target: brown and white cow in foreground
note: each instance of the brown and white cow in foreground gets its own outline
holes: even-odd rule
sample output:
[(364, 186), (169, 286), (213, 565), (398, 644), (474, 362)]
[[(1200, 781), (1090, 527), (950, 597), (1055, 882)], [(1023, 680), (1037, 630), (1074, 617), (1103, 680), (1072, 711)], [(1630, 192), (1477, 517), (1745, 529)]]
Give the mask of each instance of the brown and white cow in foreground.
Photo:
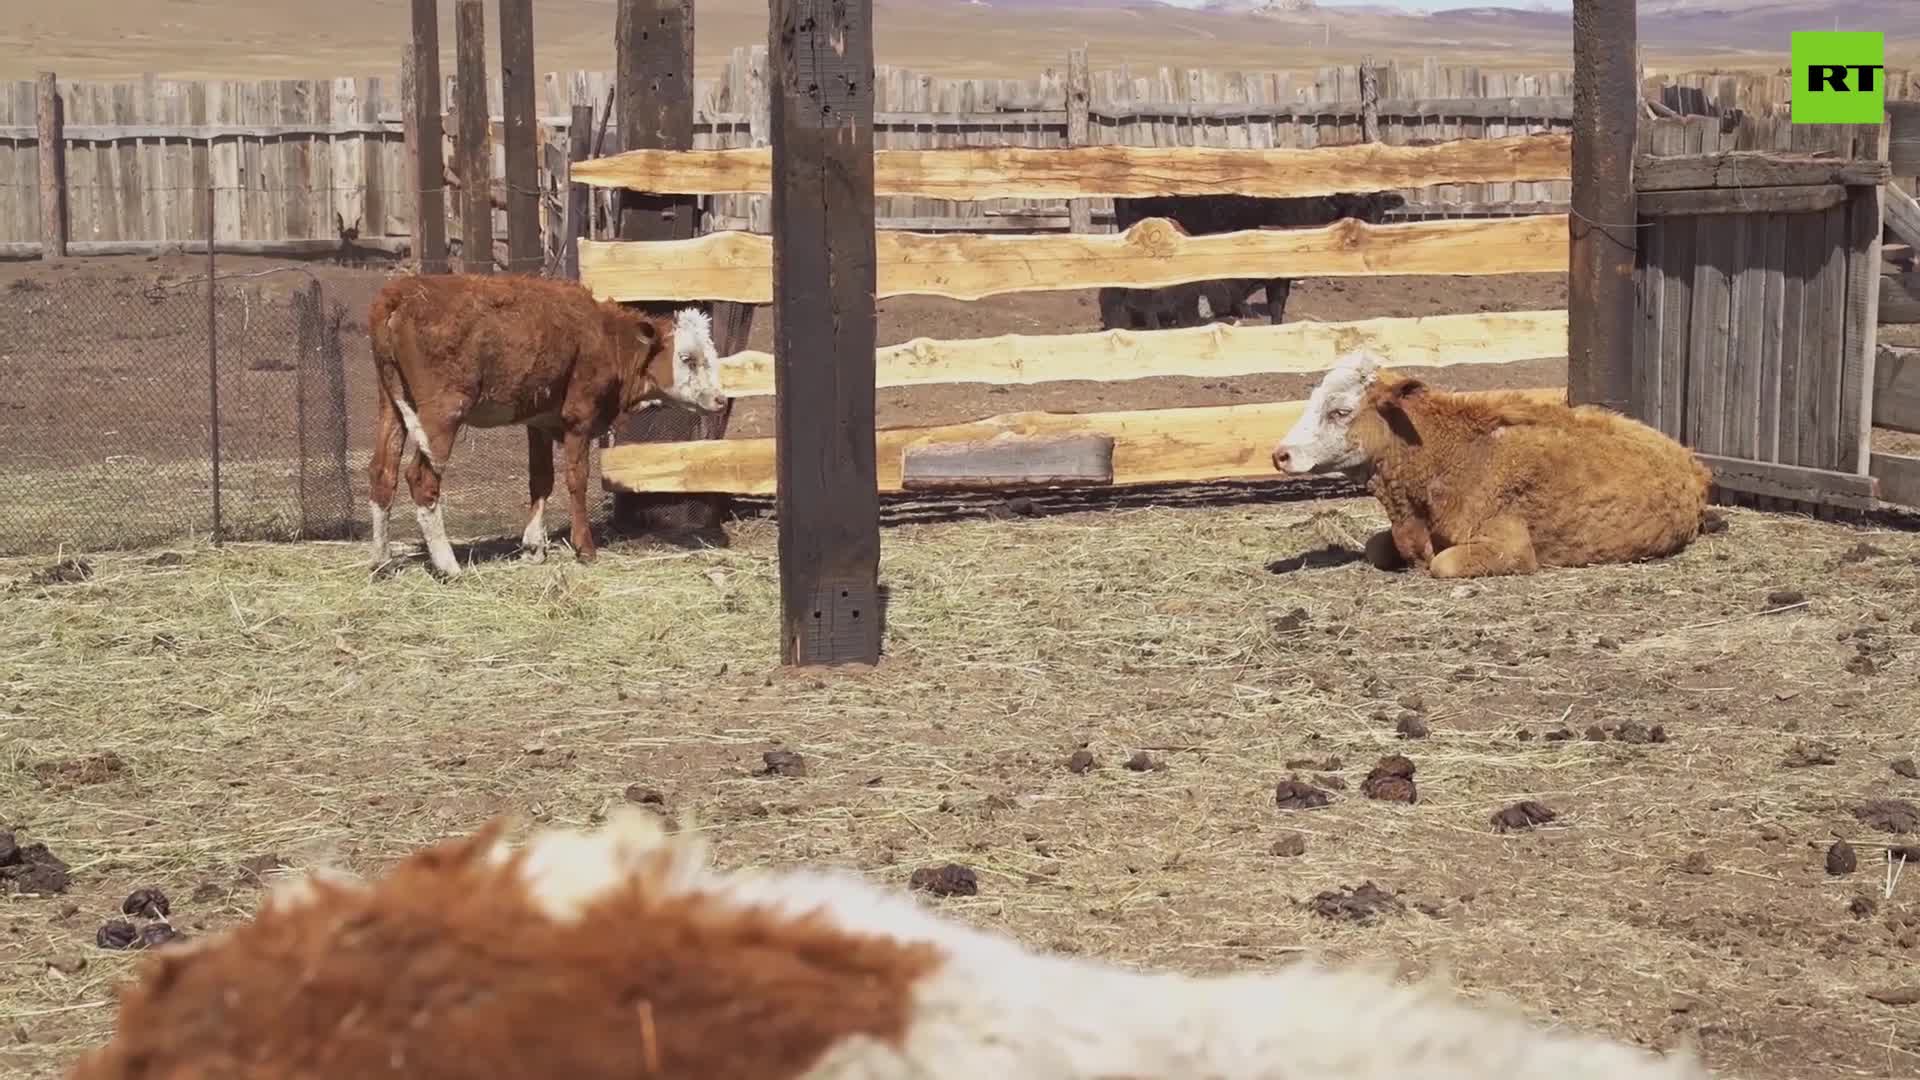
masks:
[(369, 478), (374, 566), (387, 560), (388, 517), (404, 443), (410, 438), (419, 451), (406, 476), (433, 567), (447, 577), (459, 573), (441, 512), (441, 485), (460, 427), (527, 426), (530, 514), (521, 542), (538, 558), (546, 548), (545, 503), (553, 488), (553, 442), (559, 439), (565, 458), (573, 547), (583, 561), (596, 555), (586, 504), (589, 447), (622, 413), (656, 402), (712, 413), (723, 407), (709, 317), (694, 307), (670, 317), (641, 314), (595, 298), (577, 283), (523, 275), (428, 275), (397, 278), (383, 286), (371, 306), (369, 325), (381, 397)]
[(1202, 977), (1136, 971), (1092, 960), (1030, 951), (1012, 938), (937, 916), (911, 897), (842, 870), (715, 871), (689, 833), (670, 835), (638, 808), (625, 808), (599, 833), (549, 832), (514, 852), (497, 827), (414, 854), (371, 885), (345, 878), (304, 880), (273, 893), (253, 921), (224, 934), (157, 949), (122, 993), (116, 1036), (78, 1061), (68, 1080), (408, 1078), (415, 1080), (556, 1077), (586, 1080), (924, 1080), (950, 1076), (1038, 1080), (1708, 1080), (1690, 1049), (1663, 1056), (1592, 1035), (1542, 1029), (1510, 1010), (1469, 1004), (1436, 986), (1404, 986), (1378, 972), (1330, 970), (1304, 961), (1265, 971)]
[(1313, 392), (1299, 420), (1272, 453), (1276, 469), (1293, 475), (1340, 472), (1366, 477), (1392, 526), (1367, 542), (1367, 558), (1385, 570), (1421, 565), (1437, 578), (1532, 573), (1540, 567), (1626, 562), (1677, 553), (1699, 535), (1711, 481), (1709, 471), (1681, 444), (1642, 423), (1600, 407), (1570, 407), (1526, 392), (1466, 394), (1435, 391), (1416, 379), (1383, 371), (1375, 356), (1359, 352), (1342, 358)]

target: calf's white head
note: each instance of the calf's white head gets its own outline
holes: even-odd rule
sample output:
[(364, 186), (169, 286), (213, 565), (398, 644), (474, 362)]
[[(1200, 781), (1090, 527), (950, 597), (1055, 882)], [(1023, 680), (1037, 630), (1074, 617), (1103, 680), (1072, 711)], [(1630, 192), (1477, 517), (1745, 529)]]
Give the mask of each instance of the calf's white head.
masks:
[(1313, 391), (1302, 414), (1273, 451), (1272, 459), (1276, 469), (1285, 474), (1302, 475), (1358, 470), (1367, 464), (1365, 453), (1349, 437), (1353, 420), (1380, 368), (1380, 357), (1362, 350), (1343, 355)]
[(663, 388), (667, 399), (673, 403), (705, 413), (717, 413), (727, 402), (720, 389), (717, 350), (713, 340), (709, 315), (697, 308), (688, 307), (677, 312), (674, 323), (671, 384)]

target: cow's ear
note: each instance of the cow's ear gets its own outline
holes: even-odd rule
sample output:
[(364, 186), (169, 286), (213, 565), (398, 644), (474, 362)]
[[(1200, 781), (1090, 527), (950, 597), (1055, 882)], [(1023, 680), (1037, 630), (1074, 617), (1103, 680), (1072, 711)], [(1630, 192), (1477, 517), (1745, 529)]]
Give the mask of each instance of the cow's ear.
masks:
[(636, 333), (641, 343), (650, 347), (658, 341), (661, 335), (659, 327), (651, 320), (641, 319), (636, 324)]
[(1397, 404), (1419, 396), (1425, 393), (1429, 387), (1419, 378), (1404, 378), (1393, 384), (1387, 391), (1387, 401)]

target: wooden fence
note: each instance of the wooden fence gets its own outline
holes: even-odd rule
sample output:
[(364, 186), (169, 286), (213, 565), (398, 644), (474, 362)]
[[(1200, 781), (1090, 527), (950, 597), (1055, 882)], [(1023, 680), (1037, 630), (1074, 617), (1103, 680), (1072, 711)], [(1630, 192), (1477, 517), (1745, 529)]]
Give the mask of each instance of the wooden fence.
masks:
[[(410, 189), (401, 85), (391, 79), (177, 82), (151, 78), (135, 83), (60, 82), (69, 253), (150, 252), (206, 240), (205, 189), (216, 189), (217, 247), (236, 253), (308, 255), (347, 251), (403, 253), (417, 200)], [(1565, 131), (1571, 111), (1567, 72), (1505, 73), (1428, 61), (1418, 66), (1331, 67), (1299, 72), (1091, 69), (1078, 51), (1060, 68), (1027, 80), (939, 78), (897, 68), (878, 68), (874, 142), (881, 149), (1095, 145), (1244, 148), (1309, 148), (1375, 141), (1396, 145)], [(0, 258), (39, 255), (42, 225), (36, 84), (0, 83)], [(882, 228), (1025, 232), (1068, 230), (1076, 208), (1059, 199), (959, 200), (905, 195), (884, 197), (877, 208)], [(714, 149), (767, 146), (765, 48), (737, 48), (722, 74), (696, 84), (695, 146)], [(542, 217), (549, 253), (558, 251), (571, 105), (592, 104), (604, 120), (612, 78), (605, 71), (546, 75), (540, 102)], [(1455, 183), (1400, 192), (1408, 201), (1394, 216), (1412, 218), (1564, 212), (1570, 185), (1565, 181)], [(1784, 99), (1784, 78), (1756, 76), (1683, 75), (1649, 82), (1650, 92), (1685, 112), (1765, 114)], [(730, 193), (709, 200), (708, 227), (767, 232), (766, 196)], [(1920, 175), (1920, 137), (1901, 127), (1891, 152), (1896, 176)], [(496, 177), (505, 176), (500, 79), (490, 84)], [(1111, 199), (1084, 200), (1085, 231), (1110, 225)], [(1894, 97), (1920, 91), (1920, 83), (1895, 72)], [(505, 206), (496, 187), (496, 237), (505, 236)], [(617, 115), (606, 123), (609, 140), (619, 130)], [(459, 237), (458, 215), (450, 215), (449, 235)], [(442, 101), (457, 101), (451, 76)]]
[[(1875, 373), (1882, 194), (1890, 175), (1880, 129), (1793, 125), (1779, 115), (1747, 116), (1728, 123), (1706, 118), (1643, 121), (1639, 134), (1640, 283), (1634, 406), (1640, 415), (1706, 456), (1727, 499), (1828, 510), (1916, 498), (1909, 478), (1920, 462), (1871, 454), (1872, 423), (1915, 427), (1913, 375)], [(968, 300), (1006, 292), (1113, 286), (1140, 288), (1232, 277), (1565, 271), (1568, 261), (1566, 216), (1532, 215), (1501, 220), (1416, 222), (1184, 237), (1153, 219), (1117, 235), (919, 235), (883, 230), (876, 235), (878, 295), (921, 293)], [(1570, 171), (1568, 136), (1537, 135), (1399, 148), (1364, 146), (1215, 151), (1110, 147), (875, 152), (876, 197), (1003, 197), (1011, 192), (1069, 198), (1209, 191), (1282, 195), (1464, 183), (1540, 183)], [(875, 353), (876, 386), (1321, 372), (1348, 350), (1365, 346), (1398, 366), (1512, 362), (1565, 355), (1568, 317), (1564, 310), (1405, 319), (913, 342)], [(912, 490), (911, 456), (930, 447), (993, 447), (1004, 484), (1008, 444), (1075, 435), (1111, 439), (1110, 484), (1271, 479), (1263, 453), (1301, 412), (1302, 401), (1079, 415), (1012, 414), (964, 424), (878, 432), (879, 490)], [(770, 241), (742, 231), (668, 243), (582, 241), (581, 278), (600, 295), (619, 299), (773, 301)], [(763, 439), (618, 446), (602, 456), (608, 486), (631, 492), (772, 494), (776, 480), (775, 441)], [(575, 167), (575, 181), (634, 190), (712, 195), (766, 190), (772, 180), (766, 151), (635, 151)], [(741, 352), (722, 361), (723, 388), (734, 397), (772, 393), (774, 357)]]

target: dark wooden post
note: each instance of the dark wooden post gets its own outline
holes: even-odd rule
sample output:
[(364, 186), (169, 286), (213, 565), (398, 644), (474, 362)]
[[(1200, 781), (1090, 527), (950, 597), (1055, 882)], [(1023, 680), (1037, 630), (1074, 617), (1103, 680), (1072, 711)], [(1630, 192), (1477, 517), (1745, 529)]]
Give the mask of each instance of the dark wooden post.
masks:
[[(693, 149), (695, 12), (692, 0), (619, 0), (616, 24), (616, 108), (620, 149)], [(618, 531), (704, 532), (719, 527), (729, 502), (724, 496), (659, 496), (614, 492), (612, 523)], [(690, 195), (624, 191), (619, 196), (617, 236), (624, 241), (688, 240), (698, 234), (698, 201)], [(676, 409), (653, 409), (626, 415), (615, 429), (620, 442), (688, 441), (724, 435), (726, 414), (704, 418)], [(664, 314), (685, 305), (660, 303), (635, 305)]]
[(420, 274), (448, 273), (440, 64), (438, 37), (438, 0), (412, 0), (413, 41), (412, 46), (413, 88), (405, 104), (413, 147), (415, 206), (413, 247)]
[(1362, 136), (1365, 142), (1380, 142), (1378, 105), (1379, 99), (1379, 83), (1378, 72), (1371, 55), (1365, 57), (1359, 70), (1362, 106)]
[(485, 274), (493, 272), (492, 231), (492, 159), (489, 126), (488, 78), (485, 62), (483, 0), (456, 0), (456, 38), (459, 177), (462, 191), (462, 273)]
[(878, 661), (882, 630), (877, 580), (880, 549), (875, 438), (875, 306), (877, 279), (874, 195), (872, 0), (771, 0), (769, 81), (772, 143), (772, 220), (778, 543), (781, 582), (783, 663), (799, 665)]
[[(565, 237), (563, 243), (560, 275), (567, 280), (579, 280), (579, 239), (590, 235), (592, 226), (590, 198), (593, 190), (585, 185), (571, 183), (570, 176), (565, 188)], [(590, 158), (593, 138), (593, 109), (592, 104), (572, 103), (569, 131), (569, 165)]]
[(538, 152), (538, 125), (535, 94), (533, 0), (499, 0), (503, 117), (505, 148), (505, 199), (507, 207), (508, 268), (513, 273), (540, 274), (544, 265), (540, 231)]
[(64, 115), (55, 73), (41, 72), (37, 81), (37, 109), (38, 193), (41, 227), (41, 258), (46, 259), (64, 258), (67, 254), (68, 220), (66, 211)]
[(1574, 0), (1575, 55), (1569, 281), (1568, 395), (1573, 404), (1598, 404), (1624, 412), (1643, 412), (1644, 403), (1633, 401), (1633, 339), (1637, 237), (1633, 163), (1640, 95), (1636, 82), (1636, 0)]
[[(1069, 50), (1066, 90), (1066, 100), (1068, 120), (1066, 141), (1069, 148), (1090, 145), (1090, 103), (1091, 91), (1087, 47)], [(1091, 201), (1084, 198), (1068, 200), (1070, 231), (1076, 233), (1091, 233)]]

